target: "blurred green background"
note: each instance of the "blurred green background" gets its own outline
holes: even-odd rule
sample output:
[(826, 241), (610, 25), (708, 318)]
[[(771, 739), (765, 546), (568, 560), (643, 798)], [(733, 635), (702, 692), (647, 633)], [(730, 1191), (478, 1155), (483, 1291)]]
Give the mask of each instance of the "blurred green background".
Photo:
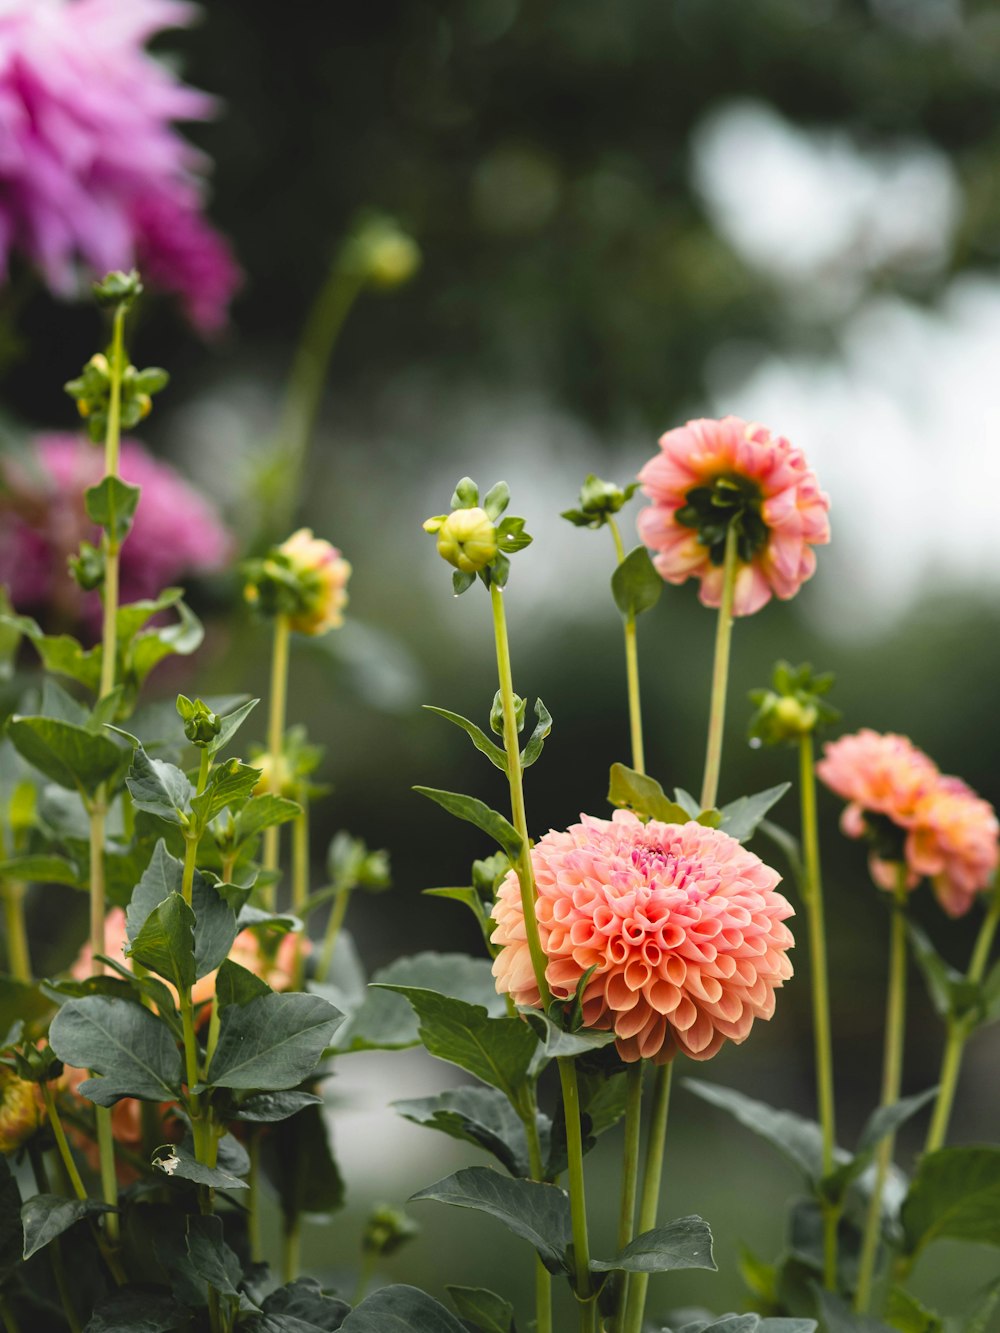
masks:
[[(844, 727), (901, 731), (996, 803), (1000, 453), (995, 378), (1000, 355), (1000, 9), (963, 0), (388, 0), (320, 6), (210, 0), (197, 27), (156, 41), (191, 82), (221, 96), (221, 116), (190, 134), (216, 162), (210, 215), (231, 238), (247, 277), (227, 336), (204, 347), (167, 306), (149, 302), (132, 342), (135, 361), (168, 365), (174, 378), (143, 437), (214, 496), (249, 549), (262, 517), (254, 483), (270, 454), (292, 350), (338, 245), (362, 206), (389, 211), (420, 241), (424, 266), (404, 289), (359, 300), (332, 361), (297, 518), (340, 546), (354, 565), (348, 626), (317, 644), (295, 644), (290, 716), (328, 748), (320, 776), (335, 787), (313, 819), (317, 877), (330, 834), (343, 827), (392, 852), (394, 892), (354, 902), (348, 923), (370, 968), (414, 948), (477, 948), (459, 907), (419, 897), (424, 887), (465, 882), (482, 840), (409, 792), (417, 781), (503, 802), (500, 775), (418, 704), (431, 701), (485, 721), (495, 687), (489, 614), (481, 587), (457, 601), (420, 521), (445, 508), (456, 478), (507, 479), (536, 544), (515, 559), (508, 597), (517, 689), (546, 700), (556, 727), (526, 790), (535, 833), (605, 809), (607, 766), (628, 756), (620, 623), (610, 598), (611, 540), (561, 521), (588, 470), (625, 482), (653, 452), (661, 431), (697, 414), (757, 417), (804, 449), (832, 500), (833, 543), (799, 597), (737, 624), (722, 799), (793, 777), (794, 754), (748, 748), (746, 690), (766, 682), (777, 656), (836, 670)], [(701, 1211), (716, 1226), (721, 1275), (659, 1281), (656, 1302), (738, 1308), (737, 1235), (767, 1257), (780, 1246), (781, 1204), (795, 1184), (754, 1139), (679, 1094), (668, 1162), (667, 1211)], [(336, 1135), (351, 1193), (348, 1213), (307, 1237), (307, 1259), (332, 1276), (352, 1266), (355, 1228), (372, 1199), (415, 1189), (464, 1160), (450, 1143), (376, 1111), (388, 1096), (440, 1087), (451, 1073), (419, 1055), (346, 1059), (334, 1080)], [(837, 802), (822, 796), (842, 1139), (852, 1142), (878, 1089), (887, 913), (867, 879), (863, 849), (837, 834)], [(639, 627), (649, 768), (666, 785), (698, 787), (715, 621), (688, 587), (670, 590)], [(97, 317), (37, 294), (21, 314), (24, 354), (3, 383), (6, 410), (32, 427), (71, 426), (72, 406), (59, 390), (97, 345)], [(800, 947), (797, 980), (780, 995), (776, 1019), (706, 1071), (713, 1078), (813, 1113), (808, 964)], [(426, 1234), (387, 1267), (425, 1285), (529, 1277), (521, 1251), (490, 1224), (419, 1204)], [(197, 688), (266, 692), (270, 642), (241, 611), (234, 579), (195, 590), (210, 629)], [(952, 1139), (996, 1139), (1000, 1046), (994, 1029), (970, 1044)], [(914, 975), (904, 1091), (917, 1092), (935, 1081), (942, 1035)], [(979, 1275), (937, 1249), (919, 1272), (927, 1294), (952, 1309)], [(977, 921), (947, 922), (922, 889), (914, 910), (955, 965), (965, 967)], [(32, 924), (55, 967), (77, 942), (50, 936), (52, 913), (36, 901)], [(608, 1222), (615, 1214), (612, 1147), (602, 1151)], [(776, 813), (794, 827), (792, 795)], [(192, 682), (160, 678), (166, 693)]]

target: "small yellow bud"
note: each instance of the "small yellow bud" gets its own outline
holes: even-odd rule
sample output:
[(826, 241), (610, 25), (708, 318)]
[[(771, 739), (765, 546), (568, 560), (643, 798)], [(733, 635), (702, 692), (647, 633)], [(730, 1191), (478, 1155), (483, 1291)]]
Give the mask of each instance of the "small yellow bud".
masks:
[(475, 507), (454, 510), (438, 528), (437, 551), (446, 561), (465, 573), (478, 573), (487, 567), (497, 556), (497, 542), (495, 525), (483, 508)]
[(13, 1071), (4, 1066), (0, 1066), (0, 1153), (11, 1154), (38, 1130), (41, 1119), (41, 1114), (36, 1085), (32, 1082), (20, 1079)]
[(368, 277), (372, 285), (384, 289), (390, 289), (403, 284), (411, 278), (421, 263), (420, 249), (410, 237), (401, 232), (388, 232), (371, 243), (368, 253)]
[(278, 756), (277, 761), (273, 760), (270, 754), (265, 753), (251, 760), (253, 767), (262, 771), (253, 792), (254, 796), (271, 793), (291, 797), (295, 795), (295, 786), (287, 759), (283, 756)]
[(804, 706), (791, 696), (783, 696), (773, 706), (774, 716), (788, 737), (806, 734), (812, 731), (818, 719), (817, 709), (812, 704)]

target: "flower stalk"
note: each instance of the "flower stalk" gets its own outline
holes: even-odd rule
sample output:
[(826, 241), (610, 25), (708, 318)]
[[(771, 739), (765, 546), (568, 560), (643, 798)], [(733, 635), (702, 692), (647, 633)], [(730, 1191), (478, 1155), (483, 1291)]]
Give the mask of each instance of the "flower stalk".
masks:
[[(898, 1101), (901, 1085), (903, 1049), (905, 1029), (906, 973), (907, 954), (906, 950), (907, 866), (900, 862), (892, 910), (887, 1009), (884, 1049), (882, 1089), (880, 1107), (888, 1107)], [(867, 1314), (871, 1307), (874, 1272), (881, 1229), (882, 1197), (893, 1155), (895, 1136), (891, 1133), (880, 1142), (875, 1157), (876, 1172), (865, 1225), (854, 1306), (859, 1314)]]
[(17, 981), (28, 983), (32, 980), (30, 953), (25, 921), (24, 905), (27, 887), (23, 882), (6, 879), (0, 881), (0, 898), (2, 898), (7, 950), (7, 959), (11, 976)]
[[(640, 1235), (656, 1226), (669, 1110), (673, 1063), (669, 1062), (656, 1068), (650, 1126), (647, 1142), (643, 1184), (639, 1210), (638, 1229)], [(631, 1274), (627, 1289), (627, 1298), (622, 1325), (622, 1333), (642, 1333), (649, 1275), (644, 1273)]]
[[(270, 789), (273, 794), (280, 794), (289, 668), (290, 625), (288, 614), (278, 614), (274, 621), (274, 630), (269, 710), (268, 748), (270, 763)], [(280, 849), (279, 838), (281, 826), (271, 825), (264, 831), (263, 866), (266, 871), (278, 870)], [(268, 905), (273, 909), (275, 896), (275, 888), (270, 885), (266, 891), (270, 901)]]
[(575, 1289), (580, 1308), (580, 1333), (598, 1333), (598, 1315), (596, 1298), (591, 1289), (589, 1241), (587, 1220), (579, 1090), (575, 1064), (572, 1058), (564, 1057), (557, 1060), (565, 1115), (569, 1186), (575, 1272)]
[[(634, 611), (629, 611), (624, 618), (624, 634), (632, 761), (632, 766), (639, 774), (645, 771), (637, 645), (636, 617)], [(625, 553), (618, 526), (614, 518), (609, 514), (607, 518), (607, 525), (614, 541), (618, 564), (622, 564), (625, 559)]]
[(734, 520), (728, 526), (725, 544), (721, 598), (717, 622), (706, 760), (701, 799), (702, 809), (713, 807), (717, 798), (725, 717), (736, 576), (738, 571), (738, 526)]

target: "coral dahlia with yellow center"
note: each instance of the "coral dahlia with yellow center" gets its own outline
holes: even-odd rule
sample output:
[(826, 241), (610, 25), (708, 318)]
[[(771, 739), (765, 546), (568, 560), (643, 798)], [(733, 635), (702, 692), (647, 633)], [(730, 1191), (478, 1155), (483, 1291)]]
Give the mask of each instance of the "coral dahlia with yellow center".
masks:
[(789, 600), (815, 571), (815, 545), (829, 543), (828, 500), (801, 451), (760, 425), (730, 415), (722, 420), (698, 419), (662, 435), (659, 452), (638, 474), (644, 492), (654, 503), (638, 515), (638, 534), (645, 545), (654, 550), (653, 564), (667, 582), (679, 584), (692, 577), (700, 580), (700, 601), (716, 608), (721, 602), (726, 535), (731, 524), (737, 525), (737, 569), (733, 613), (744, 616), (758, 611), (773, 595)]
[[(795, 942), (784, 921), (794, 910), (776, 889), (781, 877), (727, 834), (696, 824), (643, 823), (631, 812), (617, 811), (609, 822), (585, 815), (565, 832), (548, 832), (531, 850), (539, 931), (547, 963), (545, 976), (555, 997), (572, 997), (583, 974), (595, 969), (583, 992), (583, 1022), (586, 1027), (615, 1031), (620, 1056), (629, 1063), (645, 1057), (665, 1064), (679, 1051), (701, 1061), (715, 1055), (726, 1040), (743, 1042), (755, 1021), (773, 1016), (776, 990), (793, 974), (787, 951)], [(517, 877), (512, 871), (498, 889), (492, 941), (501, 947), (492, 967), (498, 989), (522, 1005), (537, 1006), (540, 1001), (528, 948)]]

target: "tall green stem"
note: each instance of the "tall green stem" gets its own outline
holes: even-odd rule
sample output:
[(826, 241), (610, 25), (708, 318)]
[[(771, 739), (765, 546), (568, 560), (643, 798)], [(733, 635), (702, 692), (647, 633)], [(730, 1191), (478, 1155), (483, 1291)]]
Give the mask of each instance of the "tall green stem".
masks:
[(321, 957), (315, 975), (318, 982), (322, 983), (327, 982), (332, 965), (338, 938), (347, 912), (352, 890), (343, 888), (334, 899), (326, 929)]
[(261, 1126), (251, 1124), (248, 1145), (248, 1153), (250, 1165), (247, 1177), (248, 1189), (248, 1234), (251, 1262), (257, 1264), (263, 1262), (263, 1250), (260, 1215), (260, 1166)]
[(3, 880), (0, 884), (6, 933), (8, 967), (11, 974), (16, 980), (28, 983), (32, 980), (30, 956), (24, 913), (24, 902), (28, 886), (19, 881)]
[[(659, 1203), (671, 1088), (673, 1063), (657, 1066), (654, 1086), (651, 1119), (647, 1143), (642, 1192), (639, 1209), (638, 1232), (642, 1234), (656, 1226)], [(622, 1324), (622, 1333), (642, 1333), (649, 1274), (631, 1274), (627, 1294), (627, 1303)]]
[(87, 1197), (87, 1192), (74, 1159), (62, 1124), (51, 1088), (48, 1082), (42, 1082), (41, 1087), (49, 1124), (54, 1136), (59, 1154), (77, 1199), (83, 1202)]
[(575, 1272), (575, 1289), (580, 1308), (580, 1333), (597, 1333), (598, 1327), (596, 1298), (591, 1289), (589, 1243), (586, 1204), (579, 1092), (575, 1063), (571, 1057), (557, 1060), (559, 1071), (565, 1115), (569, 1186)]
[[(939, 1082), (939, 1089), (924, 1151), (928, 1153), (938, 1150), (944, 1145), (958, 1081), (965, 1045), (970, 1035), (971, 1028), (967, 1020), (950, 1016)], [(966, 979), (971, 985), (975, 986), (982, 982), (997, 927), (1000, 922), (1000, 884), (994, 890), (977, 938)]]
[[(552, 1333), (551, 1275), (537, 1254), (535, 1260), (536, 1333)], [(536, 1115), (537, 1105), (533, 1089), (528, 1112), (522, 1117), (528, 1148), (531, 1180), (543, 1181), (545, 1177)]]
[[(631, 747), (632, 751), (632, 766), (637, 772), (644, 773), (645, 769), (637, 650), (636, 617), (631, 611), (624, 619), (624, 633)], [(625, 553), (618, 526), (610, 515), (607, 521), (614, 542), (619, 565), (625, 560)]]
[(331, 267), (329, 274), (310, 312), (293, 362), (278, 430), (281, 471), (277, 495), (270, 499), (268, 518), (274, 532), (284, 531), (294, 521), (302, 475), (332, 353), (339, 333), (365, 282), (365, 273), (344, 266), (339, 257)]
[(545, 957), (541, 942), (535, 910), (535, 889), (526, 818), (510, 656), (502, 592), (494, 581), (490, 587), (503, 720), (503, 736), (507, 762), (513, 824), (521, 840), (521, 849), (516, 866), (527, 938), (536, 984), (544, 1008), (548, 1006), (551, 996), (545, 974)]
[[(807, 910), (809, 932), (818, 1108), (822, 1134), (822, 1160), (824, 1177), (834, 1170), (835, 1125), (834, 1087), (824, 908), (819, 847), (813, 738), (810, 732), (800, 737), (800, 787), (802, 842), (804, 857), (803, 895)], [(833, 1292), (837, 1284), (837, 1229), (840, 1209), (825, 1201), (823, 1205), (824, 1237), (824, 1286)]]
[[(308, 795), (304, 793), (301, 799), (301, 812), (295, 819), (293, 825), (292, 870), (292, 912), (304, 917), (304, 909), (309, 896), (309, 826)], [(301, 931), (296, 937), (292, 985), (292, 991), (300, 991), (304, 985), (305, 963), (304, 938)]]
[[(880, 1107), (887, 1107), (898, 1101), (901, 1086), (903, 1050), (905, 1030), (906, 970), (907, 955), (906, 950), (907, 867), (901, 862), (892, 911), (887, 1009), (884, 1049), (882, 1091)], [(873, 1279), (881, 1227), (882, 1197), (893, 1154), (895, 1135), (889, 1135), (881, 1141), (876, 1152), (876, 1172), (864, 1232), (855, 1300), (855, 1308), (858, 1313), (867, 1313), (871, 1305)]]
[[(641, 1060), (628, 1065), (626, 1075), (626, 1103), (622, 1173), (622, 1181), (618, 1233), (618, 1250), (619, 1254), (635, 1237), (635, 1211), (638, 1187), (641, 1128), (641, 1117), (644, 1065)], [(632, 1275), (624, 1272), (621, 1276), (618, 1301), (619, 1319), (615, 1327), (622, 1327), (628, 1303), (628, 1292)]]
[[(288, 682), (290, 629), (288, 616), (281, 614), (275, 617), (270, 692), (268, 744), (271, 777), (270, 789), (273, 794), (281, 793), (285, 722)], [(265, 870), (274, 871), (279, 867), (280, 831), (279, 825), (271, 825), (264, 832), (263, 865)], [(275, 901), (275, 890), (272, 885), (267, 891), (272, 909)]]
[(738, 570), (737, 547), (738, 532), (736, 522), (731, 522), (727, 531), (724, 557), (722, 590), (717, 623), (707, 748), (701, 802), (703, 809), (714, 806), (718, 792), (727, 694), (735, 583)]

